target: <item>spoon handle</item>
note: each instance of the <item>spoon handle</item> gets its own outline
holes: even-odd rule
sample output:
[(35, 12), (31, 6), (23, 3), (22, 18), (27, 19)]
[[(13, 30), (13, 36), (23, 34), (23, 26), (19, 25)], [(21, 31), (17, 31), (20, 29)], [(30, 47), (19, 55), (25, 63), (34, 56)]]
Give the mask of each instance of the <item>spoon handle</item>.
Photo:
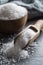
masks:
[(39, 20), (35, 23), (35, 27), (39, 30), (43, 29), (43, 20)]

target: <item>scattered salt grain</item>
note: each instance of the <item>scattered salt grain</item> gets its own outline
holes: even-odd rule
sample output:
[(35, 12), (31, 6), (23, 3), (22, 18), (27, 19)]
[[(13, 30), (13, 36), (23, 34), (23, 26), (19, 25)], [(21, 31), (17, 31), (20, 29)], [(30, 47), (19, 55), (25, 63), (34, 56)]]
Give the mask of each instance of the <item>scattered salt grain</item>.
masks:
[(37, 42), (32, 42), (32, 43), (28, 45), (31, 47), (37, 46)]
[(34, 53), (34, 51), (30, 51), (33, 53)]
[(16, 63), (16, 60), (14, 59), (12, 59), (13, 63)]
[(20, 59), (24, 59), (29, 58), (29, 56), (28, 51), (24, 50), (23, 49), (20, 53)]

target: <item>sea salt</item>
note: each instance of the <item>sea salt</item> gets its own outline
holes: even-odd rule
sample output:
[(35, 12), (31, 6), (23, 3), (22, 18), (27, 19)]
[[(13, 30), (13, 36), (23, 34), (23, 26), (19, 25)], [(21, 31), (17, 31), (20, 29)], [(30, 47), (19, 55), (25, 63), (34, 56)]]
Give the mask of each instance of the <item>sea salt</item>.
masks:
[(27, 12), (26, 8), (22, 7), (12, 3), (8, 3), (6, 4), (0, 5), (0, 19), (5, 20), (11, 20), (18, 19), (25, 16), (26, 14), (27, 16)]
[(20, 59), (24, 59), (29, 58), (29, 56), (28, 51), (24, 50), (23, 49), (20, 53)]

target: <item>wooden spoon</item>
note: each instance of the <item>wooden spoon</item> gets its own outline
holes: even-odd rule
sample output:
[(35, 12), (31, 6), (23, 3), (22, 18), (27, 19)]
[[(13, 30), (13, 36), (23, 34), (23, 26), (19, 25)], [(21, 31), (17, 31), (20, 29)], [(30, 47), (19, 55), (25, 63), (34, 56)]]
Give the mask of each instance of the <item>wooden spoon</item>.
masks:
[(39, 36), (41, 28), (42, 30), (43, 28), (43, 20), (38, 20), (34, 25), (30, 25), (25, 29), (18, 34), (17, 35), (14, 40), (14, 45), (18, 45), (19, 47), (23, 49), (27, 47), (29, 43), (31, 43)]

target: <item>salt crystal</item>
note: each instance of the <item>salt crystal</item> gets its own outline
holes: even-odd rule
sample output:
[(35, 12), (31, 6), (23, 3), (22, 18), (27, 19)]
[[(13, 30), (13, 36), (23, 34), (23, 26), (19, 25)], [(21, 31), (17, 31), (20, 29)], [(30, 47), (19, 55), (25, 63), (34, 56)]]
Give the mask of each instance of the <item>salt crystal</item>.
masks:
[(35, 51), (30, 51), (33, 53)]
[(12, 59), (13, 63), (17, 62), (15, 60), (15, 59)]
[(24, 59), (29, 58), (29, 56), (28, 51), (24, 50), (23, 49), (20, 53), (20, 59)]

